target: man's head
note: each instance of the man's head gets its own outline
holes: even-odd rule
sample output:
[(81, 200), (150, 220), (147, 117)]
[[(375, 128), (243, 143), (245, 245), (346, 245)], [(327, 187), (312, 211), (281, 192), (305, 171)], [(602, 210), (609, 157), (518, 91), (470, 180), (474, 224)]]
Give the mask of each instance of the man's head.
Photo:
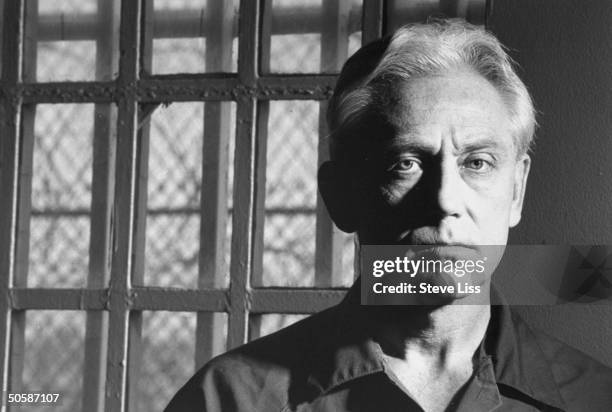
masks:
[(506, 243), (509, 228), (517, 224), (520, 218), (526, 181), (530, 163), (527, 153), (531, 143), (535, 125), (533, 104), (525, 87), (513, 70), (508, 57), (495, 37), (481, 29), (458, 20), (403, 26), (391, 36), (364, 47), (349, 59), (342, 70), (328, 110), (331, 161), (322, 165), (319, 174), (320, 188), (333, 219), (342, 230), (357, 233), (363, 244), (443, 244), (502, 245)]

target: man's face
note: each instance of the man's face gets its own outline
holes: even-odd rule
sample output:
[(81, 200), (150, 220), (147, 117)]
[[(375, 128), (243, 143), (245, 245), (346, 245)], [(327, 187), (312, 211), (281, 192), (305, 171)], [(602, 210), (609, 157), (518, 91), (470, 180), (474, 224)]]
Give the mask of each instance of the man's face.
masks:
[(361, 185), (362, 210), (358, 227), (360, 241), (365, 244), (428, 244), (506, 245), (509, 228), (517, 224), (520, 219), (525, 180), (529, 167), (529, 159), (526, 155), (518, 157), (512, 136), (509, 115), (500, 95), (488, 81), (480, 76), (466, 71), (444, 76), (415, 79), (406, 85), (397, 87), (380, 111), (377, 123), (368, 125), (365, 133), (375, 142), (368, 150), (367, 159), (362, 170), (367, 179)]

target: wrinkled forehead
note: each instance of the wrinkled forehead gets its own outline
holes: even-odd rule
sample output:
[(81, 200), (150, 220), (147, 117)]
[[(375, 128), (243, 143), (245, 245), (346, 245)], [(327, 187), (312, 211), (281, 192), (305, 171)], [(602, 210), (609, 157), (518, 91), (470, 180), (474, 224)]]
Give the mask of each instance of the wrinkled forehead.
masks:
[[(372, 96), (360, 126), (371, 133), (373, 127), (380, 131), (390, 132), (394, 135), (409, 133), (423, 127), (455, 128), (467, 133), (485, 133), (491, 135), (500, 135), (501, 139), (511, 134), (510, 114), (499, 92), (488, 81), (478, 74), (467, 72), (454, 72), (442, 75), (417, 78), (409, 81), (388, 82), (372, 87)], [(508, 137), (511, 144), (512, 139)]]
[(430, 147), (433, 152), (439, 146), (441, 137), (452, 136), (453, 145), (458, 150), (476, 145), (480, 141), (494, 142), (500, 153), (516, 154), (517, 150), (513, 136), (509, 112), (499, 92), (485, 79), (478, 74), (468, 73), (454, 73), (441, 76), (429, 76), (409, 81), (391, 82), (387, 81), (372, 89), (369, 102), (342, 135), (339, 151), (344, 153), (339, 156), (356, 160), (368, 158), (377, 153), (382, 153), (402, 142), (416, 144), (420, 147)]
[(367, 110), (373, 110), (393, 124), (399, 125), (411, 122), (428, 114), (433, 115), (443, 110), (447, 110), (447, 114), (452, 114), (452, 110), (471, 109), (476, 119), (480, 114), (483, 120), (496, 121), (510, 119), (510, 114), (500, 93), (490, 82), (479, 74), (468, 71), (459, 71), (419, 77), (408, 80), (399, 80), (378, 85), (371, 85), (372, 98)]

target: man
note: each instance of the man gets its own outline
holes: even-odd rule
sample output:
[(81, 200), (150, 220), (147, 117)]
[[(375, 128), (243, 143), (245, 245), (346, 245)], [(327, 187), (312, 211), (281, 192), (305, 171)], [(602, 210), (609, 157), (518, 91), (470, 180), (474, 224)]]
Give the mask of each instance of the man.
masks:
[[(528, 153), (534, 130), (534, 109), (525, 87), (515, 74), (502, 47), (492, 35), (464, 22), (454, 20), (404, 26), (392, 35), (362, 48), (345, 63), (329, 106), (331, 159), (319, 169), (319, 187), (333, 220), (344, 231), (357, 233), (361, 245), (435, 245), (439, 257), (451, 257), (458, 249), (477, 250), (480, 245), (506, 245), (509, 228), (519, 223), (530, 164)], [(473, 295), (447, 294), (425, 306), (360, 306), (358, 281), (340, 305), (213, 359), (180, 390), (166, 411), (612, 411), (612, 372), (585, 355), (528, 328), (507, 306), (489, 306), (490, 277), (480, 279), (485, 293), (476, 299)]]

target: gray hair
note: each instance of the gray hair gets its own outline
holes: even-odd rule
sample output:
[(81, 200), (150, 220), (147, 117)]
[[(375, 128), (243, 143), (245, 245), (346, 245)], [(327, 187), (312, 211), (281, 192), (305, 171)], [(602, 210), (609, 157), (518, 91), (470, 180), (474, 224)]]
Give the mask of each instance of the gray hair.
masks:
[(525, 86), (514, 71), (511, 60), (496, 37), (483, 29), (459, 19), (438, 19), (427, 23), (409, 24), (401, 27), (390, 36), (371, 43), (358, 51), (345, 63), (328, 106), (327, 117), (330, 133), (330, 152), (333, 160), (341, 154), (342, 131), (350, 124), (358, 122), (361, 115), (388, 97), (389, 88), (416, 78), (447, 73), (453, 70), (472, 70), (484, 77), (498, 90), (508, 110), (513, 129), (513, 136), (518, 156), (530, 150), (536, 124), (533, 103)]

